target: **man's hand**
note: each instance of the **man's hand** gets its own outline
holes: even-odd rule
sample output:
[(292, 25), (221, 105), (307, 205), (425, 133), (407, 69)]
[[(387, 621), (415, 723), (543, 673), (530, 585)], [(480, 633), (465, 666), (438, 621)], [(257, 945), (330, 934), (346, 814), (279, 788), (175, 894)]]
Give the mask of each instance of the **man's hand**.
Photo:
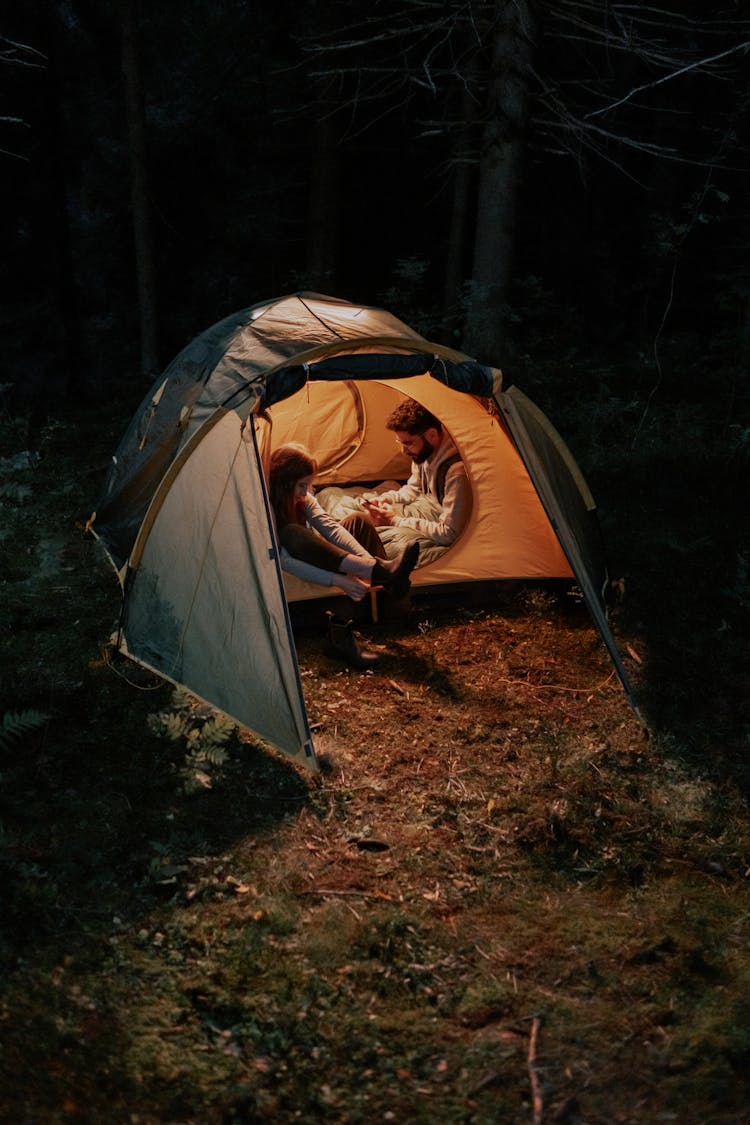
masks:
[(391, 505), (384, 501), (380, 500), (363, 500), (368, 515), (376, 527), (385, 526), (392, 526), (395, 518), (395, 514)]

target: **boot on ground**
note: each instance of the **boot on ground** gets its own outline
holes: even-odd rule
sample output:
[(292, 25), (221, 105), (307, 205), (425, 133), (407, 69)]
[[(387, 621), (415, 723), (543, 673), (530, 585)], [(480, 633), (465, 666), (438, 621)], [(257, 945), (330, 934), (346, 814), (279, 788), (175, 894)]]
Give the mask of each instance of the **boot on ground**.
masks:
[(327, 650), (330, 655), (343, 659), (351, 666), (360, 670), (374, 669), (379, 663), (379, 658), (377, 654), (369, 650), (361, 648), (354, 633), (352, 620), (344, 621), (336, 617), (333, 612), (327, 611), (328, 623)]

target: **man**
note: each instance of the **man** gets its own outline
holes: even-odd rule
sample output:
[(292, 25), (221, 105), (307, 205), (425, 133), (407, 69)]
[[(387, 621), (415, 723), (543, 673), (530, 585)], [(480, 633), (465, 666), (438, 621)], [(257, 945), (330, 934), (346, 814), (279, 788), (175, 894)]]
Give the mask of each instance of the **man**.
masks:
[[(372, 521), (377, 527), (395, 526), (409, 528), (440, 546), (451, 545), (466, 524), (471, 506), (471, 490), (465, 469), (454, 444), (440, 422), (432, 413), (412, 399), (406, 399), (393, 410), (386, 422), (387, 428), (395, 433), (397, 441), (412, 460), (412, 471), (407, 483), (399, 489), (384, 493), (374, 500), (364, 501)], [(439, 508), (439, 513), (435, 519), (396, 515), (392, 504), (411, 504), (424, 494), (430, 496)]]

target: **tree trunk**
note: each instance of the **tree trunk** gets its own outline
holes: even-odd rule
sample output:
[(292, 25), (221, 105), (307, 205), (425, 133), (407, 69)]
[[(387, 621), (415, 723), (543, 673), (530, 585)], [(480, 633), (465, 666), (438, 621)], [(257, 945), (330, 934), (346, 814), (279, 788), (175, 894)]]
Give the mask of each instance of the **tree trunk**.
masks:
[(528, 72), (533, 48), (534, 28), (531, 0), (499, 0), (499, 22), (493, 46), (492, 72), (488, 89), (488, 109), (481, 149), (473, 266), (463, 347), (480, 361), (498, 363), (504, 345), (506, 311), (512, 268), (514, 226), (521, 181), (522, 159), (527, 111)]
[(141, 371), (146, 378), (153, 378), (159, 369), (157, 341), (156, 284), (151, 222), (151, 211), (148, 184), (142, 83), (138, 50), (135, 0), (120, 0), (121, 40), (121, 55), (125, 89), (125, 100), (131, 175), (131, 194), (141, 353)]
[(79, 398), (89, 393), (90, 387), (84, 366), (76, 276), (71, 239), (66, 170), (67, 158), (61, 116), (61, 101), (56, 44), (50, 44), (45, 84), (47, 95), (47, 117), (46, 124), (49, 170), (47, 185), (49, 196), (48, 220), (53, 228), (50, 243), (54, 250), (58, 303), (63, 331), (66, 391), (72, 396)]
[(447, 343), (455, 345), (460, 332), (463, 300), (462, 288), (470, 265), (468, 247), (470, 235), (470, 217), (476, 181), (476, 166), (471, 149), (475, 140), (476, 99), (472, 91), (473, 68), (463, 92), (460, 113), (463, 127), (454, 148), (452, 169), (453, 192), (443, 290), (443, 321)]
[(307, 271), (308, 285), (324, 292), (334, 291), (338, 262), (340, 200), (340, 132), (337, 120), (331, 113), (325, 90), (319, 89), (312, 133), (312, 147), (308, 217)]

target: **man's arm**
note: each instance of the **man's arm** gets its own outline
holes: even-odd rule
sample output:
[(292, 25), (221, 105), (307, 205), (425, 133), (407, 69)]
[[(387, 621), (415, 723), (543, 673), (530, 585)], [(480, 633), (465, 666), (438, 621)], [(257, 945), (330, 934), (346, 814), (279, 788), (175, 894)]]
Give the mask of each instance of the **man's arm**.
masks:
[(406, 483), (398, 489), (388, 491), (378, 495), (377, 500), (382, 501), (390, 505), (396, 503), (405, 504), (410, 503), (417, 499), (421, 494), (419, 467), (412, 462), (411, 473)]
[(463, 463), (457, 462), (448, 469), (445, 481), (445, 488), (441, 514), (438, 520), (433, 521), (416, 517), (406, 517), (394, 516), (391, 526), (409, 527), (440, 546), (448, 546), (452, 544), (463, 529), (468, 519), (471, 507), (471, 488)]

